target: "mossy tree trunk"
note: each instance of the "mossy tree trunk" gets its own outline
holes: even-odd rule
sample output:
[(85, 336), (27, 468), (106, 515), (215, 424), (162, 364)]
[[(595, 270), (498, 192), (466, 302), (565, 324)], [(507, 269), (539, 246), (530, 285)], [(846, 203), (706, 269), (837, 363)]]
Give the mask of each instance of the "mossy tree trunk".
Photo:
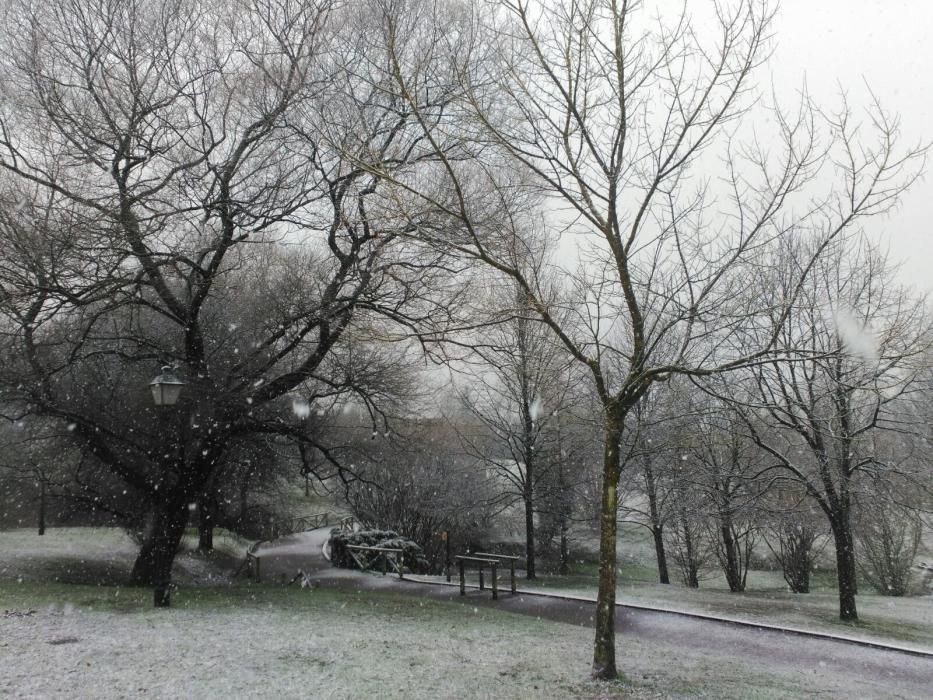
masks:
[(623, 411), (609, 410), (606, 417), (600, 520), (601, 524), (599, 565), (599, 585), (596, 607), (594, 652), (592, 674), (595, 679), (612, 679), (617, 677), (615, 638), (615, 619), (617, 572), (616, 564), (618, 489), (620, 470), (620, 445), (625, 415)]

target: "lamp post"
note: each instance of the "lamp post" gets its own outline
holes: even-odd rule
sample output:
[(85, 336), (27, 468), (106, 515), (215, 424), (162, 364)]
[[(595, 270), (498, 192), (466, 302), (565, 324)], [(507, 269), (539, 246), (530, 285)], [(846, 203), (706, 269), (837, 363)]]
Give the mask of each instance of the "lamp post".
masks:
[[(180, 379), (174, 374), (172, 366), (163, 366), (161, 373), (149, 383), (155, 405), (159, 407), (172, 407), (177, 403), (183, 388), (187, 383)], [(154, 607), (170, 607), (170, 575), (164, 580), (156, 581), (154, 589)]]
[(154, 379), (149, 384), (155, 405), (158, 406), (171, 406), (175, 405), (186, 383), (174, 375), (172, 366), (163, 366), (161, 374)]

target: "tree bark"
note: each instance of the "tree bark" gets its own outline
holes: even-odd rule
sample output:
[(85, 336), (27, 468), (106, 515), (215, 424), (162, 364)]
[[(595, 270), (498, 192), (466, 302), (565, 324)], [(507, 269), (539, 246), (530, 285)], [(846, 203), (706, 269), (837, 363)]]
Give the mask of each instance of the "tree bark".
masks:
[(836, 551), (837, 575), (840, 609), (840, 619), (846, 621), (854, 621), (858, 620), (855, 597), (857, 593), (854, 548), (854, 542), (847, 512), (840, 512), (831, 521)]
[(570, 572), (570, 559), (568, 539), (568, 530), (566, 517), (562, 516), (560, 527), (560, 552), (559, 573), (562, 575), (568, 575)]
[(599, 584), (596, 606), (594, 654), (592, 672), (594, 678), (604, 680), (615, 679), (618, 674), (616, 664), (615, 646), (616, 566), (618, 487), (620, 464), (619, 445), (624, 417), (608, 411), (605, 435), (601, 509), (600, 557)]
[(170, 583), (172, 564), (181, 538), (184, 532), (188, 513), (187, 504), (183, 502), (177, 505), (157, 508), (151, 528), (142, 546), (132, 569), (130, 580), (131, 585), (144, 586), (166, 586)]
[(744, 589), (736, 547), (736, 543), (731, 524), (731, 518), (726, 514), (723, 521), (720, 526), (720, 532), (722, 540), (725, 558), (724, 565), (725, 573), (730, 592), (742, 592)]
[(654, 541), (658, 569), (659, 583), (664, 584), (670, 584), (669, 572), (666, 560), (666, 554), (663, 536), (663, 525), (659, 524), (653, 524), (651, 529)]

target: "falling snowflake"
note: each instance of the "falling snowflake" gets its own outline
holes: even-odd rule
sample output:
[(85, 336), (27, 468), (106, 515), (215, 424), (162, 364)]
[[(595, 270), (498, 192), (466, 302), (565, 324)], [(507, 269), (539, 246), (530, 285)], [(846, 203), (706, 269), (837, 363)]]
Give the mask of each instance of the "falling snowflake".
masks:
[(303, 420), (309, 417), (311, 413), (311, 407), (309, 402), (302, 398), (295, 398), (292, 402), (292, 411), (296, 417)]

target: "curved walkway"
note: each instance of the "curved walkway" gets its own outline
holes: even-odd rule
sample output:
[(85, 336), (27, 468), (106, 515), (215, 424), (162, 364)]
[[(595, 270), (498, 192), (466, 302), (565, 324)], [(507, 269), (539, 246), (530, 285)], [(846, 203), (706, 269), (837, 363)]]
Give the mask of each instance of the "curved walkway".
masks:
[[(857, 683), (860, 679), (874, 683), (884, 678), (890, 685), (893, 696), (928, 697), (933, 681), (933, 653), (875, 642), (765, 625), (738, 620), (725, 620), (703, 615), (619, 603), (617, 613), (620, 643), (628, 636), (726, 654), (740, 664), (743, 658), (805, 673), (835, 673)], [(329, 536), (329, 528), (289, 536), (262, 546), (257, 552), (261, 560), (263, 581), (290, 581), (299, 569), (310, 575), (316, 586), (361, 591), (388, 591), (466, 605), (490, 607), (575, 625), (593, 626), (595, 607), (594, 600), (519, 590), (514, 596), (501, 589), (498, 601), (491, 600), (490, 592), (471, 588), (465, 597), (460, 597), (458, 587), (417, 577), (401, 580), (396, 576), (371, 574), (332, 567), (322, 554), (322, 548)]]

